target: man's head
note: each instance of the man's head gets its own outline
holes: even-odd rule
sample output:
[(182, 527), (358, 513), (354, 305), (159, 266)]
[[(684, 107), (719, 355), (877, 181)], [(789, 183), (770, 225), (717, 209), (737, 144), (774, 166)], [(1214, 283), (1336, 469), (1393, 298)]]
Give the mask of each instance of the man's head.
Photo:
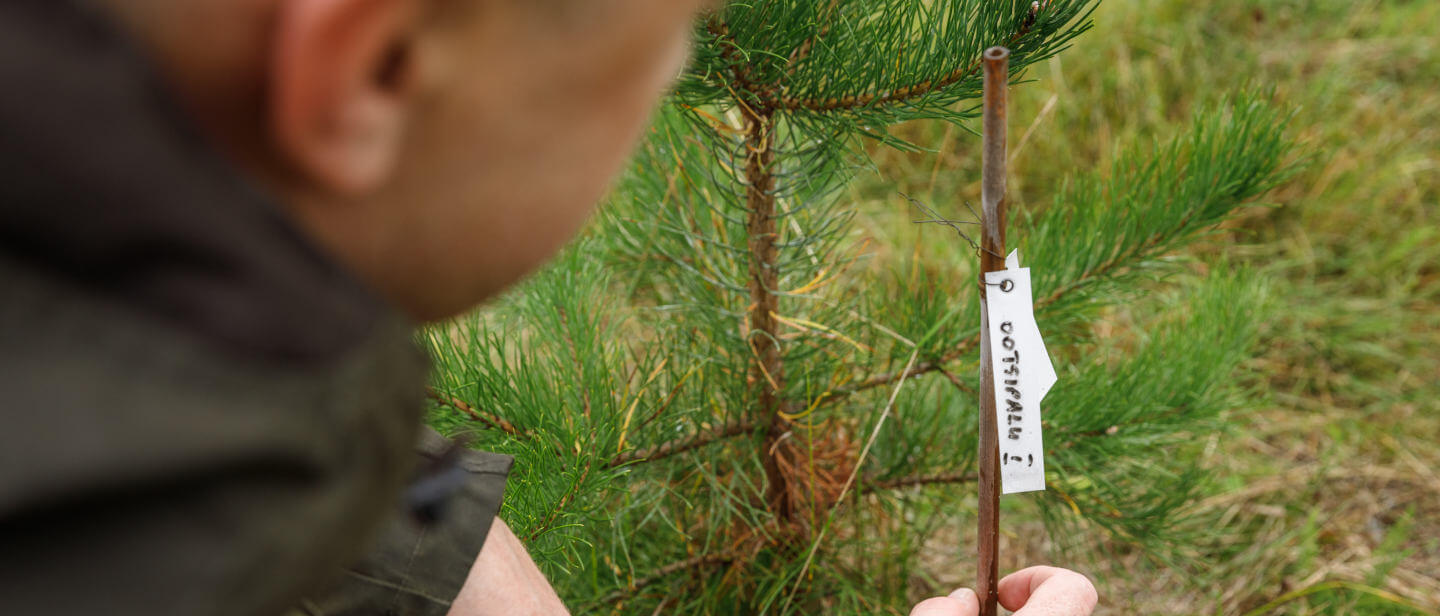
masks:
[(459, 312), (498, 291), (539, 264), (576, 231), (622, 163), (660, 93), (683, 64), (689, 23), (701, 0), (105, 0), (156, 57), (187, 111), (225, 152), (281, 199), (303, 230), (386, 297), (417, 318), (434, 319)]

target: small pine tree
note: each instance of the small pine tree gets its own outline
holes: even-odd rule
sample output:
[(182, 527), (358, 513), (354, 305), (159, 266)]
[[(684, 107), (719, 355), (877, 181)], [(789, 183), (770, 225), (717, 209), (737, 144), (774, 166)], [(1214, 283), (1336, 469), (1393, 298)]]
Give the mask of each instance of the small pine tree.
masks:
[[(1091, 0), (989, 2), (978, 0), (765, 0), (731, 4), (700, 19), (694, 56), (599, 221), (555, 263), (492, 307), (426, 333), (435, 362), (432, 421), (444, 431), (472, 433), (476, 446), (517, 456), (503, 514), (572, 606), (585, 611), (705, 613), (904, 613), (918, 549), (928, 534), (973, 510), (976, 444), (978, 305), (975, 250), (962, 240), (930, 241), (923, 249), (862, 240), (843, 188), (864, 166), (867, 144), (914, 148), (887, 130), (899, 122), (928, 119), (964, 124), (977, 115), (980, 54), (994, 44), (1012, 49), (1012, 75), (1059, 52), (1087, 28)], [(1278, 181), (1287, 149), (1283, 117), (1254, 98), (1241, 96), (1197, 113), (1189, 135), (1120, 152), (1110, 169), (1079, 174), (1045, 208), (1012, 215), (1010, 235), (1033, 270), (1037, 315), (1061, 378), (1044, 407), (1048, 491), (1018, 498), (1035, 506), (1014, 515), (1043, 518), (1057, 532), (1077, 523), (1141, 545), (1160, 558), (1174, 557), (1202, 526), (1177, 514), (1201, 486), (1194, 444), (1235, 401), (1230, 375), (1254, 343), (1264, 287), (1257, 278), (1216, 268), (1202, 277), (1167, 258)], [(1125, 306), (1130, 334), (1100, 336), (1090, 327), (1099, 311)], [(965, 210), (958, 200), (935, 206), (953, 216)]]

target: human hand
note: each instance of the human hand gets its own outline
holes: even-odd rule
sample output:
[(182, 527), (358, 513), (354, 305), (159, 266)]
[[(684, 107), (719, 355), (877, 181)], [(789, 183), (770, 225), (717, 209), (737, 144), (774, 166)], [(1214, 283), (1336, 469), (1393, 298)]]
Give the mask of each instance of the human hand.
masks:
[[(1096, 605), (1098, 598), (1095, 588), (1085, 576), (1069, 570), (1045, 566), (1034, 566), (1008, 575), (999, 582), (998, 589), (999, 604), (1015, 612), (1013, 616), (1089, 616)], [(948, 596), (927, 599), (914, 607), (910, 616), (976, 616), (979, 612), (979, 603), (975, 592), (966, 588), (955, 591)]]

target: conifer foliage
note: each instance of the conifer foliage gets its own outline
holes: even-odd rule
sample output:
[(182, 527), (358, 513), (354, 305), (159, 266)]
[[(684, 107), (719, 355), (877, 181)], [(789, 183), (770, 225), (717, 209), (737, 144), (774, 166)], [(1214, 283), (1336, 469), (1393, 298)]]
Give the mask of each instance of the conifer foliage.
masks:
[[(887, 130), (900, 122), (927, 119), (963, 123), (977, 114), (980, 54), (994, 44), (1012, 49), (1012, 75), (1063, 50), (1087, 28), (1091, 1), (995, 2), (987, 0), (758, 0), (731, 3), (700, 18), (695, 53), (599, 221), (553, 265), (486, 310), (426, 332), (436, 367), (431, 395), (435, 425), (517, 458), (502, 514), (576, 610), (609, 613), (882, 613), (907, 611), (918, 546), (937, 528), (967, 520), (974, 504), (978, 308), (974, 249), (959, 238), (906, 260), (870, 260), (874, 251), (912, 252), (862, 241), (842, 187), (862, 171), (867, 146), (913, 147)], [(1272, 186), (1286, 170), (1285, 118), (1255, 97), (1239, 96), (1196, 113), (1192, 133), (1120, 152), (1109, 169), (1081, 170), (1047, 207), (1013, 216), (1011, 232), (1034, 273), (1037, 316), (1062, 379), (1044, 403), (1049, 488), (1011, 515), (1045, 519), (1052, 529), (1098, 528), (1169, 558), (1183, 557), (1185, 540), (1202, 529), (1182, 513), (1201, 485), (1194, 445), (1237, 400), (1230, 375), (1251, 350), (1264, 300), (1263, 280), (1220, 267), (1200, 276), (1167, 258)], [(1127, 336), (1098, 336), (1090, 325), (1097, 312), (1123, 303), (1136, 330)], [(932, 207), (955, 219), (966, 209), (958, 199)]]

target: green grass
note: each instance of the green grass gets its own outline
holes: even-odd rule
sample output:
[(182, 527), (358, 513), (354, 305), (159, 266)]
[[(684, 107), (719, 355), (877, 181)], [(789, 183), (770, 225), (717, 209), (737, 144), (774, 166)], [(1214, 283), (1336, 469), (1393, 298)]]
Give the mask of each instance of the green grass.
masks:
[[(1440, 29), (1440, 2), (1251, 1), (1221, 2), (1105, 0), (1095, 17), (1097, 26), (1060, 57), (1026, 75), (1033, 81), (1012, 90), (1010, 203), (1022, 210), (1044, 207), (1073, 172), (1107, 166), (1120, 143), (1160, 139), (1181, 132), (1195, 107), (1241, 89), (1272, 91), (1275, 104), (1295, 110), (1294, 126), (1308, 155), (1303, 170), (1270, 194), (1271, 207), (1254, 208), (1226, 226), (1223, 236), (1192, 252), (1201, 262), (1238, 261), (1270, 275), (1280, 310), (1264, 327), (1263, 351), (1246, 365), (1245, 377), (1265, 404), (1231, 414), (1236, 430), (1208, 443), (1207, 463), (1214, 478), (1210, 496), (1195, 506), (1220, 515), (1225, 530), (1212, 545), (1195, 546), (1207, 566), (1185, 572), (1157, 567), (1097, 537), (1069, 562), (1100, 580), (1106, 614), (1440, 614), (1440, 388)], [(909, 208), (900, 190), (929, 203), (979, 202), (979, 140), (954, 127), (931, 123), (902, 128), (899, 133), (934, 152), (906, 153), (876, 148), (872, 155), (879, 172), (851, 189), (863, 230), (896, 247), (940, 240), (938, 231), (894, 226), (895, 212)], [(1038, 543), (1012, 537), (1004, 544), (1014, 565), (1023, 557), (1060, 558)], [(927, 587), (968, 584), (970, 574), (935, 572)], [(1097, 328), (1124, 328), (1127, 316), (1120, 310)]]

